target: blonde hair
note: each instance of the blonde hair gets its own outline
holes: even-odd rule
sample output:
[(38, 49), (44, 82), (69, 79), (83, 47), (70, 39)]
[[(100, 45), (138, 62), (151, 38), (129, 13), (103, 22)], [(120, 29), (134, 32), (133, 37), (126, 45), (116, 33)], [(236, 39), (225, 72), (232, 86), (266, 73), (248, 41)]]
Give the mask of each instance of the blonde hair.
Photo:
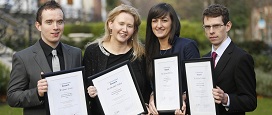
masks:
[(108, 25), (109, 22), (113, 22), (115, 19), (119, 14), (124, 12), (130, 14), (134, 17), (134, 32), (131, 37), (127, 42), (128, 42), (128, 45), (132, 46), (133, 50), (133, 56), (131, 61), (133, 61), (138, 58), (141, 59), (142, 55), (143, 57), (145, 52), (144, 49), (143, 44), (139, 41), (138, 37), (138, 33), (139, 27), (141, 23), (141, 21), (139, 13), (138, 14), (137, 9), (131, 6), (122, 4), (116, 7), (108, 13), (107, 19), (104, 26), (105, 32), (103, 37), (96, 40), (95, 42), (103, 43), (101, 42), (105, 41), (109, 41), (110, 39), (110, 29)]

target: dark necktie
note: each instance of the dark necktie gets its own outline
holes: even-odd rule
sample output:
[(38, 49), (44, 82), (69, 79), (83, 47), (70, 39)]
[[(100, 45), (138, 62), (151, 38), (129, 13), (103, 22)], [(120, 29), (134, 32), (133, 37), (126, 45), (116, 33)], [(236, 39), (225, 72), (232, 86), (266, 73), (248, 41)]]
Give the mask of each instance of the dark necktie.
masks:
[(215, 60), (217, 56), (217, 53), (216, 52), (212, 52), (212, 58), (214, 65), (214, 69), (216, 67), (216, 63)]

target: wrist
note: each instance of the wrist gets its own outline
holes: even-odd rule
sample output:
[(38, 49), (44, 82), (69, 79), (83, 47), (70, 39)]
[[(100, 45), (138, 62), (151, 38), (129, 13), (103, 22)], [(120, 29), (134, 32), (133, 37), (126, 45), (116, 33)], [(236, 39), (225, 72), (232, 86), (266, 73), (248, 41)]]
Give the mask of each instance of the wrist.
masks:
[(228, 94), (224, 93), (223, 96), (222, 103), (226, 105), (228, 101)]

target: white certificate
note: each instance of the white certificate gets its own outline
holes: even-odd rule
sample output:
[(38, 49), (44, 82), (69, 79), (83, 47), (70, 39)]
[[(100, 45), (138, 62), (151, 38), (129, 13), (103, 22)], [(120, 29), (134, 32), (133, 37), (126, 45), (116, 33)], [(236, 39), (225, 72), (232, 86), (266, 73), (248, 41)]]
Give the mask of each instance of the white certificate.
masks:
[(188, 90), (189, 102), (190, 110), (192, 115), (216, 115), (216, 108), (214, 100), (212, 93), (213, 85), (212, 68), (211, 63), (211, 59), (209, 58), (206, 59), (202, 58), (204, 59), (199, 59), (189, 60), (185, 61), (185, 67), (187, 82)]
[(99, 100), (103, 109), (105, 115), (136, 115), (142, 113), (146, 111), (144, 107), (143, 106), (143, 101), (141, 97), (141, 93), (140, 95), (137, 90), (139, 89), (137, 85), (137, 82), (134, 80), (131, 72), (128, 65), (128, 61), (119, 65), (104, 71), (100, 73), (90, 77), (89, 78), (97, 90)]
[(166, 57), (155, 59), (154, 60), (154, 64), (155, 84), (155, 103), (158, 111), (167, 111), (171, 110), (173, 111), (177, 109), (180, 109), (181, 105), (181, 97), (180, 93), (181, 89), (180, 75), (179, 68), (179, 62), (178, 55), (174, 56)]
[(62, 73), (63, 72), (57, 72), (56, 74), (44, 75), (42, 76), (47, 80), (48, 86), (47, 96), (48, 100), (49, 110), (51, 115), (88, 115), (87, 106), (85, 95), (83, 77), (82, 67), (81, 67), (71, 71)]

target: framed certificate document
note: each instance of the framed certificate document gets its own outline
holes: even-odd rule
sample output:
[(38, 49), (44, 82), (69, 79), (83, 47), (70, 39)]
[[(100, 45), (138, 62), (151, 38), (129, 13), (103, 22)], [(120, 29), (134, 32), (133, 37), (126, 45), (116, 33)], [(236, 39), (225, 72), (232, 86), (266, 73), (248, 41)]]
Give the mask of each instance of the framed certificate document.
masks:
[(175, 109), (180, 109), (182, 105), (182, 97), (180, 92), (182, 92), (182, 84), (180, 76), (180, 74), (181, 76), (179, 55), (177, 54), (173, 54), (175, 55), (169, 55), (167, 56), (154, 58), (153, 64), (154, 62), (155, 88), (154, 94), (155, 98), (155, 104), (157, 109), (159, 113), (170, 113), (168, 112), (174, 113)]
[(200, 59), (196, 59), (184, 60), (184, 66), (188, 89), (188, 95), (190, 110), (191, 115), (216, 115), (216, 107), (213, 96), (212, 91), (213, 87), (214, 87), (212, 74), (213, 68), (211, 58), (202, 58)]
[(45, 102), (47, 106), (47, 109), (49, 109), (47, 114), (54, 115), (88, 115), (87, 103), (85, 90), (84, 79), (83, 75), (84, 67), (80, 67), (69, 70), (67, 70), (56, 72), (45, 74), (42, 75), (43, 78), (47, 80), (48, 86), (48, 90), (46, 94), (45, 95), (46, 97)]
[(97, 97), (98, 97), (96, 101), (100, 102), (100, 103), (105, 115), (135, 115), (147, 112), (140, 90), (129, 63), (129, 61), (126, 61), (107, 69), (97, 74), (88, 77), (88, 81), (96, 87), (97, 91)]

